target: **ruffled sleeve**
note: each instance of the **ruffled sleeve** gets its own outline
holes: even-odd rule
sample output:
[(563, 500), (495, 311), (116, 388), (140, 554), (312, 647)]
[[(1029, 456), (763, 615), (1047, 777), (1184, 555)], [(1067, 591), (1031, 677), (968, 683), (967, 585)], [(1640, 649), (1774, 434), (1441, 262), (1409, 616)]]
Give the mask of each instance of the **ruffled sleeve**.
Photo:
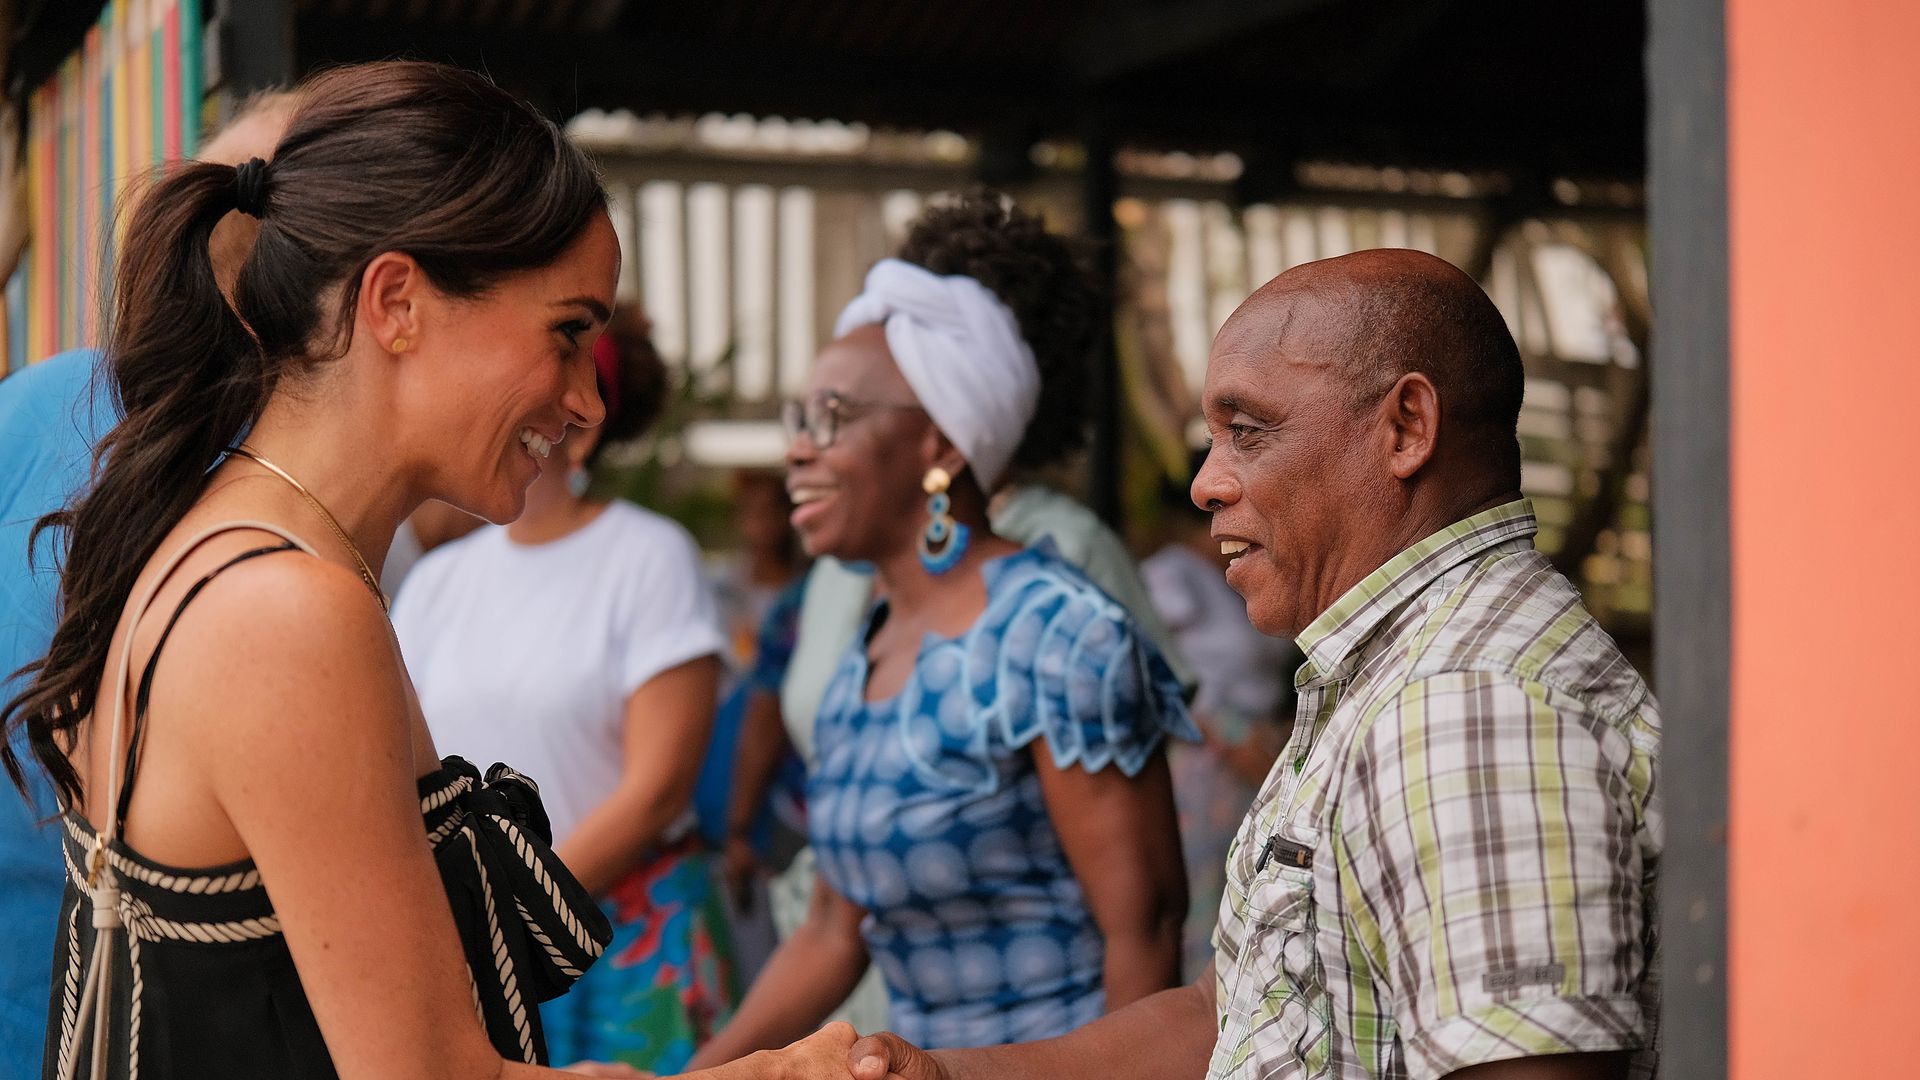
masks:
[(1021, 748), (1044, 735), (1056, 768), (1078, 765), (1091, 772), (1115, 765), (1128, 777), (1137, 774), (1168, 735), (1197, 742), (1200, 736), (1186, 709), (1180, 684), (1161, 653), (1142, 635), (1125, 609), (1067, 567), (1050, 567), (1021, 584), (1016, 599), (1003, 611), (991, 685), (985, 685), (987, 714), (1007, 748)]

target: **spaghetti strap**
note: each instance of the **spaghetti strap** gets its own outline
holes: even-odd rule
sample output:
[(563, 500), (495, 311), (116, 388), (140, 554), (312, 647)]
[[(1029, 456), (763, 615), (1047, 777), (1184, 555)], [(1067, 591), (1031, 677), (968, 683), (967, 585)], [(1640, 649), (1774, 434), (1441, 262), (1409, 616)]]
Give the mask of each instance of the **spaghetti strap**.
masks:
[[(196, 535), (154, 565), (153, 580), (129, 601), (125, 639), (115, 644), (111, 710), (96, 717), (110, 723), (102, 828), (92, 828), (81, 810), (65, 806), (67, 883), (60, 916), (64, 946), (56, 950), (44, 1075), (57, 1078), (151, 1075), (161, 1080), (237, 1073), (337, 1080), (266, 884), (251, 857), (214, 867), (180, 868), (149, 860), (120, 840), (140, 759), (156, 664), (182, 614), (214, 579), (240, 562), (308, 545), (274, 525), (236, 521)], [(484, 773), (460, 758), (448, 758), (416, 784), (424, 833), (465, 955), (474, 1006), (494, 1048), (506, 1059), (544, 1064), (549, 1058), (537, 1003), (560, 995), (601, 955), (612, 935), (605, 916), (551, 849), (548, 822), (534, 782), (498, 763)], [(133, 636), (164, 584), (191, 552), (214, 534), (261, 530), (281, 538), (278, 545), (255, 539), (186, 589), (156, 638), (135, 693), (129, 695)], [(261, 995), (273, 1005), (277, 1023), (259, 1024)]]
[(261, 556), (300, 549), (294, 541), (283, 540), (281, 544), (248, 550), (228, 560), (199, 578), (186, 592), (163, 629), (150, 654), (137, 687), (134, 708), (122, 772), (122, 784), (114, 811), (117, 828), (123, 830), (135, 780), (137, 762), (145, 730), (153, 678), (162, 653), (171, 633), (189, 604), (218, 576), (236, 565)]
[(125, 746), (133, 739), (122, 740), (134, 638), (140, 624), (158, 593), (186, 558), (214, 537), (237, 531), (260, 531), (279, 537), (283, 543), (318, 557), (313, 547), (281, 526), (257, 520), (235, 520), (210, 527), (192, 536), (167, 558), (145, 593), (134, 607), (119, 653), (111, 702), (107, 788), (108, 802), (115, 808), (99, 835), (104, 844), (119, 839), (126, 803), (123, 787), (130, 784), (131, 777), (124, 771), (133, 767), (133, 755)]
[[(89, 896), (95, 936), (84, 979), (78, 979), (78, 996), (73, 995), (79, 970), (78, 951), (71, 952), (66, 989), (72, 1023), (62, 1025), (72, 1036), (63, 1037), (56, 1075), (66, 1080), (75, 1074), (81, 1032), (91, 1030), (92, 1076), (103, 1077), (110, 1039), (107, 1016), (115, 991), (114, 938), (126, 932), (126, 912), (122, 910), (122, 887), (109, 852), (119, 841), (125, 813), (125, 789), (135, 762), (130, 754), (123, 760), (123, 731), (134, 636), (158, 592), (184, 560), (210, 538), (233, 531), (263, 531), (277, 536), (287, 545), (317, 555), (313, 548), (280, 526), (252, 519), (217, 524), (190, 537), (161, 565), (149, 587), (132, 606), (113, 677), (105, 794), (112, 812), (92, 839), (82, 880)], [(140, 975), (133, 938), (128, 938), (129, 955), (137, 995)], [(77, 950), (78, 937), (71, 939)]]

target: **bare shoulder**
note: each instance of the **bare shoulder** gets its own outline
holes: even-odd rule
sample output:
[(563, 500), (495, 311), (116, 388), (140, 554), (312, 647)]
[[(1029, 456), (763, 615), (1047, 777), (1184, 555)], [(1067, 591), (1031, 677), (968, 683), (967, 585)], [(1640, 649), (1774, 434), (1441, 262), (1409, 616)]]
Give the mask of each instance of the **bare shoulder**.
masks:
[[(392, 790), (397, 814), (411, 794), (415, 754), (405, 677), (378, 602), (353, 571), (297, 550), (275, 550), (282, 542), (266, 532), (240, 531), (217, 536), (192, 552), (163, 584), (134, 632), (131, 681), (137, 687), (145, 670), (151, 678), (126, 837), (143, 854), (179, 866), (207, 866), (258, 854), (247, 829), (261, 798), (293, 791), (361, 784)], [(111, 747), (123, 740), (91, 739), (87, 778), (110, 777)], [(90, 814), (96, 824), (105, 820), (106, 804), (93, 797)]]
[(383, 732), (405, 739), (405, 678), (380, 604), (352, 570), (295, 550), (249, 559), (229, 566), (203, 588), (185, 608), (166, 643), (164, 660), (155, 676), (152, 706), (155, 716), (187, 718), (186, 724), (235, 747), (261, 736), (283, 739)]

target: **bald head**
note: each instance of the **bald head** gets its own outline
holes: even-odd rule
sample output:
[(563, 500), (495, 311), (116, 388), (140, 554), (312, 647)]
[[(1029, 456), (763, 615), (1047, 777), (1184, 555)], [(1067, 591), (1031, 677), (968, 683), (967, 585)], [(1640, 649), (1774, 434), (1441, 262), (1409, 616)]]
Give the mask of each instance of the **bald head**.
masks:
[(1293, 362), (1327, 367), (1348, 388), (1354, 409), (1369, 408), (1410, 372), (1424, 373), (1438, 391), (1449, 435), (1461, 437), (1457, 445), (1486, 466), (1499, 471), (1507, 487), (1518, 487), (1519, 452), (1515, 429), (1525, 383), (1519, 352), (1501, 314), (1478, 283), (1448, 262), (1418, 250), (1374, 249), (1304, 264), (1275, 277), (1241, 305), (1221, 330), (1220, 340), (1246, 352), (1285, 356)]
[(224, 126), (203, 143), (197, 156), (197, 160), (233, 166), (254, 157), (269, 158), (285, 132), (299, 99), (292, 91), (265, 91), (247, 99)]
[(1202, 397), (1211, 449), (1190, 490), (1194, 503), (1212, 512), (1212, 536), (1242, 551), (1229, 567), (1226, 580), (1247, 599), (1249, 617), (1262, 632), (1295, 636), (1364, 578), (1415, 542), (1481, 510), (1518, 497), (1519, 459), (1516, 425), (1523, 384), (1520, 356), (1500, 314), (1473, 279), (1439, 259), (1413, 250), (1375, 250), (1298, 266), (1265, 285), (1234, 313), (1215, 340)]

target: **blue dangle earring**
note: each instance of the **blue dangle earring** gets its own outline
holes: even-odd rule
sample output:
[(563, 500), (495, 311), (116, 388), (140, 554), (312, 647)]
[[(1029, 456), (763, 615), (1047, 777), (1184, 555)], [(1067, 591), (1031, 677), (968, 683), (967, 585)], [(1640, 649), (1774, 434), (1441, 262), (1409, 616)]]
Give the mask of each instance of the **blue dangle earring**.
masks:
[(944, 574), (953, 568), (963, 556), (969, 541), (969, 529), (952, 518), (949, 490), (952, 480), (951, 475), (942, 468), (934, 467), (927, 472), (923, 480), (923, 489), (928, 496), (927, 507), (930, 519), (921, 533), (918, 548), (918, 557), (924, 569), (931, 575)]

